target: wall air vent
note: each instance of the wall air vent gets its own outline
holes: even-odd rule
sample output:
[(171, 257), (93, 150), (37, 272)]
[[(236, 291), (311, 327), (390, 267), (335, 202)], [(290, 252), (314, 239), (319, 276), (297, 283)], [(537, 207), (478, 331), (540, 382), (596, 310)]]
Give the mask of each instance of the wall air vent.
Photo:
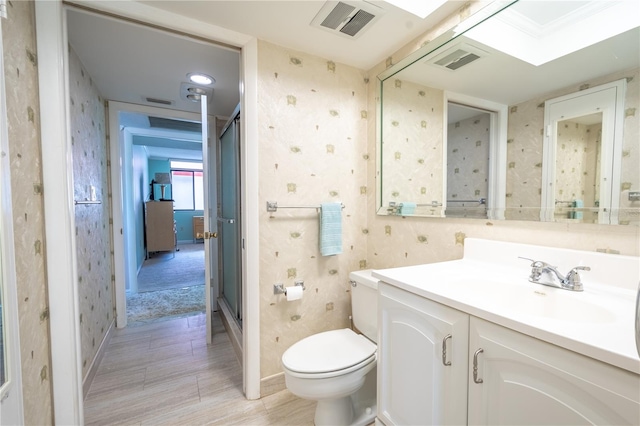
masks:
[(457, 70), (487, 55), (487, 52), (466, 43), (459, 43), (442, 53), (427, 61), (428, 64), (446, 68), (453, 71)]
[(354, 39), (360, 36), (365, 28), (369, 28), (386, 10), (365, 1), (327, 1), (311, 22), (311, 26), (323, 29), (333, 33)]

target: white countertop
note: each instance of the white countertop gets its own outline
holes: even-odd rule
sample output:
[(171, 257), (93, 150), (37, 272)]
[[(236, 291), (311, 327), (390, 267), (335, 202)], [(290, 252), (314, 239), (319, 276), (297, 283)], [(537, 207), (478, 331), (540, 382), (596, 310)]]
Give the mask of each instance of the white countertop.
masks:
[[(384, 282), (483, 319), (635, 373), (640, 375), (640, 359), (636, 350), (634, 328), (636, 291), (640, 278), (640, 258), (613, 255), (473, 239), (465, 239), (465, 258), (453, 261), (372, 271), (374, 277)], [(563, 274), (576, 265), (591, 266), (592, 272), (580, 272), (585, 291), (575, 292), (528, 282), (530, 263), (516, 257), (521, 256), (553, 263)], [(604, 278), (612, 279), (613, 284), (598, 282)]]

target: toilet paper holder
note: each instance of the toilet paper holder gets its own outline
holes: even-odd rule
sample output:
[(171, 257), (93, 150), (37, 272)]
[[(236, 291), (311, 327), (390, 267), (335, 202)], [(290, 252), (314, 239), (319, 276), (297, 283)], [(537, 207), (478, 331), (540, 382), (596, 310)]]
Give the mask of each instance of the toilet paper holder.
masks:
[[(286, 295), (286, 289), (282, 283), (277, 283), (279, 284), (274, 284), (273, 289), (274, 287), (274, 295), (282, 294)], [(307, 289), (304, 285), (304, 281), (300, 280), (301, 281), (295, 281), (294, 284), (296, 286), (301, 286), (303, 291)]]

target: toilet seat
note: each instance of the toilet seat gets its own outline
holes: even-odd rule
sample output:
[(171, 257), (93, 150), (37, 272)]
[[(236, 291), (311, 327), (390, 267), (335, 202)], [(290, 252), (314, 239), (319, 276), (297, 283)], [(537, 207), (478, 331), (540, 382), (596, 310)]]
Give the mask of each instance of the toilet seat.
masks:
[(282, 362), (285, 369), (292, 375), (298, 377), (321, 378), (332, 377), (342, 375), (358, 369), (376, 360), (376, 345), (364, 336), (356, 333), (349, 329), (340, 329), (320, 333), (304, 338), (290, 347), (282, 356)]

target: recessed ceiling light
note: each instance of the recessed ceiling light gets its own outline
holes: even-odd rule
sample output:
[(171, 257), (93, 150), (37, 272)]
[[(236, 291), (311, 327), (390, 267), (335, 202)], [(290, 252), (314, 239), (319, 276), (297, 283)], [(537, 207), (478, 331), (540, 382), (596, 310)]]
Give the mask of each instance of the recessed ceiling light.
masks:
[(446, 0), (426, 1), (404, 0), (385, 0), (386, 2), (415, 15), (423, 19), (430, 15), (430, 14), (436, 10), (446, 2)]
[(215, 83), (215, 79), (212, 77), (208, 75), (200, 73), (188, 73), (187, 76), (191, 82), (202, 85), (210, 85), (214, 83)]
[(194, 102), (199, 102), (201, 99), (201, 95), (199, 94), (189, 94), (185, 97), (188, 99)]

